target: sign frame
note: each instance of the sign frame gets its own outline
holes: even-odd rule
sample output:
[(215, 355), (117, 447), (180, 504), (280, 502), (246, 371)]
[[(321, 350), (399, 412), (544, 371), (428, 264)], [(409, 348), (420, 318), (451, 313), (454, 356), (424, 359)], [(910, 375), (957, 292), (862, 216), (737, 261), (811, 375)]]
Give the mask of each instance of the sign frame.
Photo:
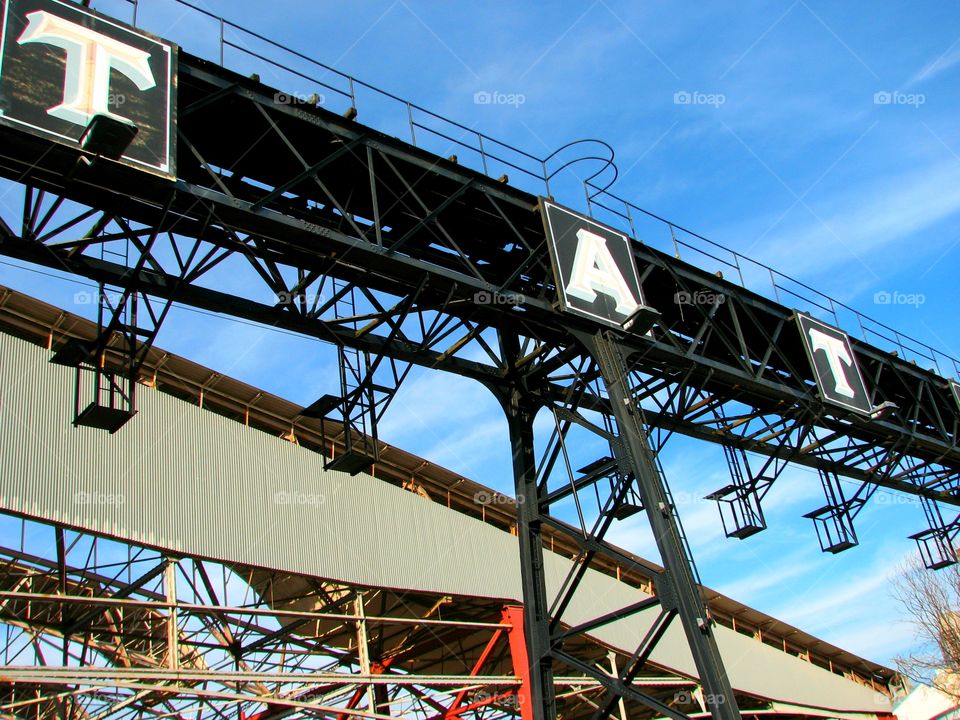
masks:
[[(565, 258), (560, 257), (560, 251), (557, 245), (558, 237), (556, 223), (558, 213), (568, 217), (606, 240), (613, 240), (622, 243), (622, 250), (626, 250), (626, 256), (629, 263), (629, 273), (617, 263), (617, 269), (638, 303), (632, 312), (646, 305), (635, 260), (631, 248), (631, 238), (624, 233), (601, 223), (587, 216), (556, 203), (548, 198), (540, 197), (539, 203), (547, 239), (547, 243), (561, 311), (584, 317), (601, 324), (620, 329), (631, 314), (624, 315), (623, 320), (619, 322), (614, 318), (604, 316), (585, 308), (586, 302), (577, 298), (571, 298), (566, 290), (570, 279), (564, 276)], [(610, 250), (612, 258), (615, 250)]]
[[(855, 354), (848, 334), (841, 330), (800, 311), (795, 311), (795, 317), (801, 337), (801, 342), (813, 372), (818, 394), (825, 403), (843, 408), (869, 417), (872, 412), (872, 401), (858, 361)], [(825, 377), (817, 363), (815, 351), (813, 350), (805, 323), (822, 331), (826, 328), (826, 334), (841, 340), (852, 361), (852, 367), (844, 373), (846, 382), (857, 381), (865, 403), (858, 403), (833, 396), (824, 390), (827, 383), (836, 380), (831, 374)], [(852, 388), (856, 392), (858, 388)]]
[[(140, 157), (132, 157), (126, 153), (116, 162), (171, 180), (176, 179), (176, 152), (177, 144), (176, 123), (177, 109), (176, 98), (179, 45), (79, 5), (58, 0), (0, 0), (0, 99), (7, 87), (4, 64), (8, 56), (8, 43), (14, 42), (11, 15), (20, 3), (26, 3), (49, 6), (52, 14), (69, 22), (77, 15), (86, 16), (89, 28), (123, 44), (138, 48), (119, 39), (125, 35), (135, 37), (139, 45), (156, 47), (163, 55), (156, 65), (164, 70), (164, 77), (157, 79), (155, 87), (161, 87), (163, 92), (162, 107), (162, 134), (160, 130), (160, 112), (145, 111), (156, 115), (157, 125), (156, 137), (163, 150), (158, 153), (141, 142), (138, 148)], [(64, 125), (64, 121), (53, 119), (47, 127), (17, 116), (23, 114), (4, 106), (9, 102), (0, 105), (0, 124), (28, 132), (32, 135), (67, 146), (79, 149), (79, 137), (85, 128), (79, 125)], [(42, 45), (57, 53), (64, 54), (63, 49), (37, 41), (37, 47)], [(60, 78), (56, 85), (62, 90), (66, 84), (66, 78)], [(76, 137), (64, 133), (65, 128), (76, 129)], [(140, 158), (147, 154), (156, 158), (156, 163)], [(66, 11), (61, 16), (53, 12), (54, 8), (62, 8)], [(58, 124), (62, 126), (61, 130), (54, 128)], [(28, 105), (20, 101), (21, 108)], [(136, 139), (131, 147), (138, 146)]]

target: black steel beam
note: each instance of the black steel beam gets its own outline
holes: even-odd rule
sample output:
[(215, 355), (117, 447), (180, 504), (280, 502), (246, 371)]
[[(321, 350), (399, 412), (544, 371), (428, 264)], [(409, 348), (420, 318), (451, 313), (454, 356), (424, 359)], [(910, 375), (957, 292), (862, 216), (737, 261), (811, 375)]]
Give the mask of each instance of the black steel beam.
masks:
[[(791, 309), (637, 242), (631, 246), (648, 302), (661, 313), (651, 334), (607, 338), (588, 321), (560, 313), (537, 197), (321, 108), (274, 103), (275, 90), (182, 52), (179, 57), (180, 140), (176, 182), (106, 161), (80, 169), (76, 152), (0, 123), (0, 176), (57, 195), (51, 204), (27, 191), (19, 231), (0, 219), (0, 252), (136, 292), (290, 330), (381, 357), (451, 371), (482, 382), (494, 391), (506, 412), (513, 453), (527, 641), (531, 660), (531, 690), (538, 719), (555, 717), (552, 675), (554, 659), (599, 678), (596, 670), (552, 645), (551, 631), (595, 554), (611, 552), (602, 540), (608, 516), (578, 538), (583, 565), (571, 575), (553, 618), (545, 587), (541, 525), (566, 526), (544, 513), (555, 494), (539, 479), (533, 451), (533, 417), (548, 402), (569, 411), (596, 410), (617, 421), (616, 454), (637, 484), (667, 569), (656, 585), (664, 613), (620, 677), (601, 677), (611, 694), (635, 699), (671, 717), (684, 717), (678, 711), (630, 686), (675, 611), (680, 617), (715, 718), (737, 718), (736, 706), (673, 508), (646, 436), (645, 421), (669, 434), (673, 431), (960, 506), (960, 411), (942, 377), (856, 339), (853, 348), (874, 392), (873, 402), (894, 402), (899, 409), (884, 420), (840, 413), (820, 401)], [(247, 260), (272, 291), (288, 291), (283, 270), (296, 270), (298, 294), (327, 276), (349, 288), (390, 295), (392, 301), (374, 309), (368, 327), (322, 315), (337, 302), (298, 308), (292, 303), (268, 304), (199, 285), (206, 272), (228, 258)], [(177, 256), (177, 268), (167, 268), (151, 247), (163, 234), (190, 238), (210, 249), (195, 266)], [(95, 251), (124, 237), (135, 250), (127, 265), (94, 257)], [(400, 309), (421, 322), (429, 315), (445, 317), (437, 332), (401, 330)], [(585, 348), (601, 364), (606, 391), (577, 368)], [(678, 293), (706, 293), (722, 298), (706, 307), (677, 303)], [(84, 205), (70, 221), (47, 228), (69, 205), (65, 199)], [(485, 345), (483, 362), (457, 355), (470, 342)], [(624, 500), (625, 479), (600, 512), (612, 514)], [(500, 347), (486, 347), (485, 331), (498, 332)], [(509, 297), (510, 303), (480, 302), (481, 294)], [(605, 616), (577, 626), (587, 630), (613, 618)], [(738, 419), (724, 417), (726, 407), (737, 407)], [(654, 409), (641, 420), (641, 400)], [(226, 117), (231, 118), (232, 133), (221, 132)], [(112, 221), (123, 231), (108, 233)]]
[(632, 469), (665, 570), (657, 580), (662, 604), (667, 609), (676, 609), (696, 665), (711, 715), (716, 720), (739, 720), (740, 714), (713, 632), (713, 625), (703, 601), (677, 515), (649, 444), (641, 409), (634, 405), (625, 358), (619, 343), (605, 330), (583, 339), (600, 366), (620, 433), (620, 443), (614, 445), (615, 449), (625, 454), (624, 460)]
[(556, 700), (553, 682), (549, 610), (543, 553), (542, 527), (537, 500), (538, 494), (533, 422), (537, 409), (520, 387), (514, 387), (511, 392), (499, 395), (506, 414), (511, 445), (517, 507), (517, 533), (520, 549), (521, 579), (524, 608), (524, 632), (529, 658), (530, 686), (534, 720), (553, 720), (556, 716)]
[[(428, 347), (419, 347), (400, 340), (390, 345), (383, 335), (371, 333), (360, 335), (334, 324), (292, 312), (287, 308), (268, 305), (191, 283), (181, 283), (177, 276), (144, 271), (135, 285), (144, 293), (204, 309), (307, 335), (339, 345), (344, 345), (426, 367), (442, 369), (496, 387), (504, 381), (503, 369)], [(651, 426), (712, 442), (717, 442), (813, 468), (828, 470), (859, 481), (872, 482), (889, 489), (953, 505), (960, 506), (959, 479), (926, 487), (923, 483), (904, 478), (886, 477), (853, 463), (837, 461), (817, 447), (804, 449), (739, 434), (733, 430), (690, 419), (677, 408), (664, 408), (659, 411), (646, 409), (645, 414)], [(119, 287), (134, 287), (134, 282), (125, 266), (86, 255), (58, 254), (50, 247), (8, 236), (0, 241), (0, 253)], [(568, 392), (565, 387), (540, 376), (535, 365), (529, 369), (538, 381), (527, 385), (528, 391), (545, 401), (562, 401)], [(853, 428), (846, 422), (827, 416), (815, 418), (825, 428), (853, 441)], [(605, 398), (587, 394), (580, 403), (584, 408), (610, 413), (609, 404)], [(946, 456), (932, 459), (929, 475), (935, 475), (938, 467), (949, 468)], [(748, 399), (733, 394), (731, 402), (746, 404)], [(893, 427), (879, 420), (880, 428)]]

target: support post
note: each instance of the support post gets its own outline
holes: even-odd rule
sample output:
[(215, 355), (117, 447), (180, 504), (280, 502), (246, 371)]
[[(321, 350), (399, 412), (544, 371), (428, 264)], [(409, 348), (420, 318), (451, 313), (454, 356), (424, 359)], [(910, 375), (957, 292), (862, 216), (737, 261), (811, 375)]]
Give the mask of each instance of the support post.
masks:
[[(617, 666), (616, 653), (612, 650), (608, 652), (608, 658), (610, 662), (611, 670), (611, 676), (615, 677), (619, 677), (620, 672)], [(625, 701), (622, 696), (617, 699), (620, 720), (628, 720)]]
[(517, 706), (520, 712), (520, 720), (531, 720), (535, 717), (531, 693), (531, 675), (529, 658), (524, 630), (524, 608), (517, 606), (505, 606), (502, 611), (502, 621), (512, 626), (507, 632), (509, 646), (513, 665), (513, 672), (521, 679), (521, 685), (517, 693)]
[(702, 599), (675, 510), (651, 449), (639, 408), (635, 406), (628, 382), (629, 370), (618, 342), (607, 330), (585, 339), (588, 348), (600, 367), (613, 413), (620, 431), (620, 441), (616, 448), (634, 474), (665, 569), (657, 588), (664, 609), (675, 603), (704, 691), (706, 704), (714, 720), (739, 720), (740, 713), (713, 634), (713, 626)]
[[(367, 676), (371, 675), (371, 664), (370, 660), (367, 627), (365, 616), (364, 594), (357, 591), (355, 602), (355, 613), (358, 618), (356, 622), (357, 634), (358, 663), (362, 674)], [(376, 698), (372, 682), (366, 682), (365, 691), (367, 702), (367, 707), (370, 712), (375, 712), (376, 704)]]
[(168, 634), (167, 640), (168, 662), (169, 669), (173, 671), (179, 670), (179, 636), (176, 587), (176, 577), (177, 563), (174, 558), (168, 558), (165, 569), (165, 582), (166, 602), (168, 606), (167, 628)]
[[(511, 446), (517, 504), (517, 531), (520, 549), (523, 602), (523, 635), (526, 641), (527, 658), (529, 673), (529, 708), (531, 720), (553, 720), (556, 716), (556, 702), (553, 681), (549, 623), (549, 608), (546, 590), (538, 495), (533, 423), (536, 410), (520, 386), (514, 386), (502, 401), (506, 412)], [(514, 671), (523, 678), (524, 668), (516, 667)]]

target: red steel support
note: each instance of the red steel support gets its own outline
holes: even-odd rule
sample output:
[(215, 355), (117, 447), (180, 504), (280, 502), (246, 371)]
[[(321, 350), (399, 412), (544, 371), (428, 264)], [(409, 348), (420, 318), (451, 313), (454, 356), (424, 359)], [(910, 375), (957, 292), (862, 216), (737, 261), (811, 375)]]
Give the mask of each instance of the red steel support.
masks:
[(524, 634), (524, 610), (522, 606), (504, 606), (502, 613), (503, 623), (510, 625), (508, 632), (508, 637), (514, 673), (520, 678), (521, 684), (517, 696), (518, 705), (521, 715), (521, 720), (533, 720), (534, 716), (532, 698), (530, 690), (530, 665), (526, 641)]
[[(503, 629), (497, 629), (493, 634), (469, 674), (471, 677), (477, 675), (485, 663), (497, 643), (500, 639), (503, 633)], [(445, 718), (454, 718), (466, 710), (461, 705), (467, 693), (466, 688), (458, 693), (445, 716)]]
[[(370, 665), (371, 674), (381, 674), (386, 673), (393, 662), (395, 658), (387, 658), (382, 663), (374, 661)], [(356, 709), (365, 692), (364, 687), (358, 687), (351, 699), (347, 704), (346, 709)], [(337, 720), (347, 720), (349, 716), (347, 713), (342, 713), (337, 716)], [(368, 709), (372, 712), (374, 708)]]
[(481, 700), (459, 707), (447, 714), (452, 718), (459, 718), (462, 714), (467, 713), (480, 708), (502, 702), (515, 695), (514, 691), (510, 690), (499, 694), (488, 696)]

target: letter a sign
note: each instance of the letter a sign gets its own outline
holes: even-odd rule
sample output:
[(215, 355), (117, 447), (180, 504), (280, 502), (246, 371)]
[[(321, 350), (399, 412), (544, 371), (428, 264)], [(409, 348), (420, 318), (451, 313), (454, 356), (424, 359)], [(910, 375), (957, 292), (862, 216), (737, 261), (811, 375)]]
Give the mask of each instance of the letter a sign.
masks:
[(5, 0), (2, 5), (2, 35), (0, 39), (0, 121), (42, 137), (75, 146), (94, 115), (106, 115), (135, 124), (139, 132), (121, 160), (125, 164), (174, 178), (175, 45), (82, 8), (78, 4), (51, 0)]
[(627, 236), (572, 211), (542, 199), (548, 242), (562, 309), (606, 324), (621, 326), (644, 302), (637, 272)]
[(822, 398), (829, 403), (869, 415), (872, 409), (871, 401), (848, 336), (844, 332), (801, 313), (796, 314), (797, 319), (807, 354), (815, 374), (818, 389)]

